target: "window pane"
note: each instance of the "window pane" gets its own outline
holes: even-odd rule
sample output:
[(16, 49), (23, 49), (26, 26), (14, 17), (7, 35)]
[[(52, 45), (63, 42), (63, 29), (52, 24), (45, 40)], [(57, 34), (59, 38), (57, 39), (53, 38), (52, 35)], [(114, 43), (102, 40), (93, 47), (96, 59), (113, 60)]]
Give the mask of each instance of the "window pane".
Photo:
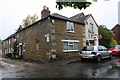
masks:
[(74, 25), (75, 24), (71, 23), (71, 31), (74, 31)]
[(91, 46), (87, 46), (83, 48), (82, 51), (93, 51), (94, 49), (95, 48)]
[(74, 50), (78, 50), (78, 45), (75, 41), (74, 46)]
[(94, 24), (90, 23), (90, 32), (93, 32), (93, 25)]
[(70, 31), (70, 22), (67, 22), (67, 31)]
[(69, 45), (69, 50), (74, 50), (74, 49), (73, 45)]
[(64, 42), (64, 50), (68, 50), (68, 42)]
[(73, 42), (69, 42), (69, 45), (73, 45)]

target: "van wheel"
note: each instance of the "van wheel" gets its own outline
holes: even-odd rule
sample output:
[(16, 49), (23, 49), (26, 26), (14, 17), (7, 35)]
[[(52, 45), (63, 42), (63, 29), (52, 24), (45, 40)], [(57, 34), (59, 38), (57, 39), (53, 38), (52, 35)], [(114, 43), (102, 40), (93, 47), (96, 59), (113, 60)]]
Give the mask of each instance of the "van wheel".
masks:
[(97, 61), (98, 63), (101, 62), (101, 56), (97, 56)]

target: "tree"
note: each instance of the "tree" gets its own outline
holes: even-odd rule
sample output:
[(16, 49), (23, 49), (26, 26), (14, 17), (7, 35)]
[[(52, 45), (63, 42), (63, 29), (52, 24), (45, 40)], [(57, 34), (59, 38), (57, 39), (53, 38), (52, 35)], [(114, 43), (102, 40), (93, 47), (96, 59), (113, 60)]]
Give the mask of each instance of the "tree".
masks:
[(109, 46), (111, 47), (118, 44), (116, 40), (112, 39)]
[(104, 26), (102, 25), (101, 24), (98, 28), (99, 34), (102, 35), (102, 39), (99, 40), (99, 44), (109, 48), (110, 47), (116, 44), (115, 39), (114, 41), (113, 36), (114, 36), (111, 31)]
[(88, 7), (93, 3), (90, 2), (56, 2), (56, 8), (60, 9), (59, 10), (63, 9), (63, 7), (73, 7), (75, 9), (80, 9), (81, 11), (82, 8), (86, 9)]
[(1, 37), (0, 39), (0, 43), (2, 43)]
[(25, 23), (28, 23), (28, 25), (35, 23), (37, 21), (38, 17), (35, 13), (33, 16), (29, 15), (24, 19), (23, 20), (22, 24), (25, 28)]
[(18, 29), (15, 31), (18, 31), (24, 28), (23, 27), (21, 24)]
[(27, 22), (28, 26), (31, 24), (35, 23), (37, 21), (38, 17), (35, 13), (33, 16), (28, 15), (25, 19), (23, 19), (22, 25), (20, 25), (16, 31), (18, 31), (24, 28), (25, 27), (27, 26), (25, 25)]
[[(79, 0), (81, 1), (77, 0), (80, 2), (74, 2), (74, 0), (69, 0), (71, 1), (65, 0), (57, 0), (56, 3), (56, 8), (60, 10), (64, 8), (65, 7), (71, 7), (75, 9), (80, 9), (81, 11), (82, 8), (86, 9), (88, 7), (92, 4), (91, 2), (87, 2), (87, 0)], [(97, 2), (97, 0), (92, 0), (93, 2)], [(108, 0), (103, 0), (106, 1), (110, 1)], [(66, 1), (66, 2), (65, 3), (65, 1)]]

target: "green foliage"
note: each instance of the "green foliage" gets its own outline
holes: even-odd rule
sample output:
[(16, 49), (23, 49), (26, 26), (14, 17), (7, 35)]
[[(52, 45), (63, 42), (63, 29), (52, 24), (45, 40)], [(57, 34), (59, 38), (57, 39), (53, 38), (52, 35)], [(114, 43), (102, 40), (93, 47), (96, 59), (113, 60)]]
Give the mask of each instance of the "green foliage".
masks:
[(23, 19), (22, 25), (20, 25), (16, 31), (18, 31), (24, 28), (25, 27), (25, 23), (28, 23), (28, 25), (35, 23), (37, 21), (38, 17), (35, 13), (33, 16), (28, 15), (25, 19)]
[(35, 23), (37, 21), (38, 17), (35, 13), (33, 16), (29, 15), (24, 19), (23, 20), (22, 25), (23, 23), (23, 27), (24, 25), (27, 21), (28, 25)]
[(0, 38), (0, 43), (2, 43), (2, 40)]
[(112, 39), (109, 46), (111, 47), (115, 45), (117, 45), (117, 41), (113, 39)]
[(110, 47), (112, 46), (110, 46), (112, 41), (113, 44), (112, 39), (113, 41), (113, 36), (114, 36), (111, 32), (110, 30), (105, 27), (101, 25), (98, 27), (99, 34), (102, 35), (102, 39), (99, 40), (99, 44), (109, 48)]
[(18, 31), (24, 28), (22, 26), (21, 24), (18, 29), (15, 31)]
[[(80, 9), (80, 10), (84, 8), (85, 10), (88, 7), (92, 4), (91, 2), (87, 2), (88, 0), (80, 0), (80, 2), (74, 2), (74, 0), (70, 0), (69, 2), (68, 0), (63, 0), (63, 1), (58, 0), (56, 1), (56, 7), (59, 10), (63, 9), (64, 7), (66, 8), (66, 7), (71, 7), (75, 9)], [(93, 2), (97, 2), (98, 0), (92, 0)], [(109, 1), (109, 0), (103, 0), (103, 1)], [(65, 2), (65, 1), (67, 1)], [(79, 1), (79, 0), (78, 0)]]
[(81, 11), (82, 8), (86, 9), (88, 7), (93, 3), (89, 2), (56, 2), (56, 8), (60, 10), (64, 8), (62, 7), (73, 7), (75, 9), (80, 9)]

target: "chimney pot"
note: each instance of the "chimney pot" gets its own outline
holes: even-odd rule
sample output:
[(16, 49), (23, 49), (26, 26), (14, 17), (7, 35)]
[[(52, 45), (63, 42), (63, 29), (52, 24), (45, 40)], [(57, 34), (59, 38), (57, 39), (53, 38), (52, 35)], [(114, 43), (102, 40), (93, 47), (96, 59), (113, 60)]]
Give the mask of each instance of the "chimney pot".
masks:
[(41, 12), (41, 18), (44, 18), (50, 15), (50, 11), (48, 7), (44, 6), (42, 11)]
[(24, 25), (26, 27), (29, 25), (27, 21), (26, 21)]

